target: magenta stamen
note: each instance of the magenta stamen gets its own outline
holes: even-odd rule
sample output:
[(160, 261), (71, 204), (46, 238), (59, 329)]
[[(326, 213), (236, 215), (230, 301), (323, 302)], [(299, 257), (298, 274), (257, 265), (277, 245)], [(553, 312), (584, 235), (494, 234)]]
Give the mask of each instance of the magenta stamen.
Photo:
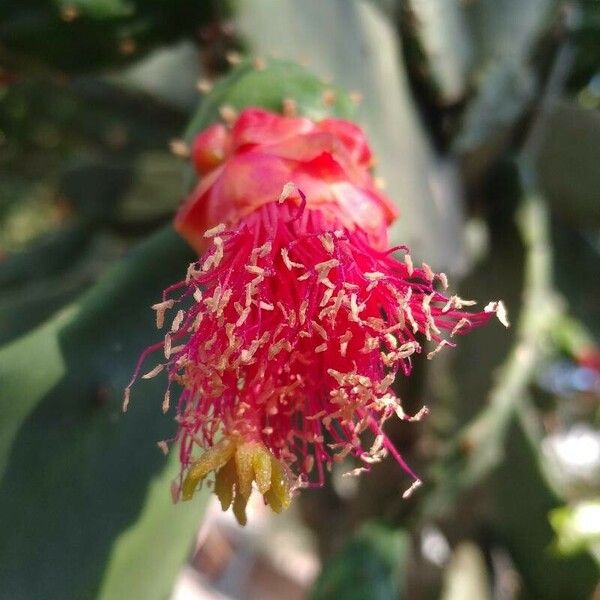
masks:
[[(360, 441), (365, 428), (383, 437), (383, 446), (412, 478), (419, 479), (382, 431), (383, 423), (398, 410), (400, 402), (389, 386), (398, 372), (410, 374), (412, 354), (420, 352), (425, 337), (441, 344), (445, 334), (463, 333), (487, 321), (493, 313), (465, 313), (458, 297), (449, 298), (434, 289), (430, 271), (409, 267), (386, 251), (374, 249), (367, 234), (358, 228), (349, 229), (326, 213), (308, 207), (303, 193), (300, 206), (293, 199), (265, 204), (211, 241), (203, 259), (191, 267), (189, 280), (167, 287), (164, 299), (171, 308), (170, 297), (183, 288), (184, 293), (173, 299), (171, 311), (184, 310), (167, 341), (175, 350), (170, 354), (165, 343), (151, 345), (140, 357), (131, 383), (139, 377), (141, 366), (151, 353), (167, 349), (166, 367), (170, 384), (178, 384), (182, 390), (175, 404), (182, 472), (219, 437), (232, 435), (261, 443), (296, 476), (302, 476), (309, 486), (324, 484), (324, 469), (343, 456), (365, 457), (369, 454)], [(381, 456), (374, 450), (369, 462), (377, 462)]]

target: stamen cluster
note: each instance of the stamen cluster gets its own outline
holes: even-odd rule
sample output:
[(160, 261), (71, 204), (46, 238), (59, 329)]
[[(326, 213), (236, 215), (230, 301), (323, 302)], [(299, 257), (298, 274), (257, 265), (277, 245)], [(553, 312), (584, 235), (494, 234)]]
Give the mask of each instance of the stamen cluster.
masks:
[[(181, 389), (176, 405), (182, 474), (175, 496), (190, 497), (196, 485), (214, 469), (221, 489), (224, 469), (241, 443), (272, 455), (292, 487), (324, 484), (325, 470), (350, 455), (360, 463), (353, 473), (362, 472), (391, 452), (409, 474), (419, 482), (383, 432), (383, 423), (393, 415), (409, 420), (391, 386), (399, 371), (409, 376), (413, 355), (422, 351), (421, 341), (430, 340), (437, 344), (427, 358), (453, 343), (451, 338), (487, 321), (499, 306), (491, 303), (483, 312), (467, 313), (461, 309), (474, 303), (444, 293), (447, 277), (433, 272), (427, 265), (414, 269), (406, 248), (392, 249), (405, 255), (402, 262), (389, 251), (374, 250), (361, 228), (347, 229), (319, 211), (307, 209), (299, 194), (288, 195), (264, 205), (229, 229), (220, 224), (205, 233), (208, 247), (203, 258), (189, 267), (186, 279), (165, 290), (164, 300), (155, 306), (158, 327), (163, 327), (167, 311), (175, 311), (161, 347), (166, 360), (142, 377), (152, 377), (166, 368), (169, 382), (163, 409), (169, 410), (172, 385)], [(235, 513), (242, 515), (250, 488), (229, 475), (230, 485), (245, 502)], [(269, 487), (257, 470), (255, 480), (268, 502)], [(363, 434), (368, 430), (375, 441), (365, 446)], [(232, 502), (227, 492), (224, 509)], [(141, 356), (140, 365), (154, 347)]]
[[(199, 485), (214, 472), (214, 487), (224, 510), (230, 506), (241, 525), (246, 522), (246, 506), (254, 484), (276, 513), (288, 506), (294, 488), (324, 484), (326, 470), (346, 458), (355, 462), (348, 474), (360, 474), (390, 453), (414, 480), (405, 495), (421, 483), (382, 430), (386, 420), (394, 415), (404, 420), (416, 420), (428, 413), (425, 407), (415, 416), (407, 416), (391, 386), (399, 373), (409, 376), (414, 355), (422, 352), (422, 343), (434, 343), (426, 358), (455, 343), (452, 338), (486, 322), (494, 313), (505, 323), (503, 304), (491, 303), (481, 312), (464, 312), (473, 302), (446, 295), (447, 278), (425, 264), (415, 269), (406, 247), (387, 249), (387, 228), (397, 215), (394, 204), (380, 192), (370, 170), (373, 159), (363, 131), (353, 123), (339, 119), (309, 120), (248, 107), (228, 125), (215, 124), (198, 134), (192, 146), (192, 160), (200, 179), (174, 220), (175, 229), (203, 256), (188, 269), (185, 279), (165, 290), (162, 301), (155, 305), (157, 326), (162, 329), (168, 316), (170, 327), (162, 342), (147, 349), (141, 356), (132, 383), (139, 377), (143, 363), (152, 354), (161, 350), (165, 359), (141, 378), (150, 378), (165, 370), (169, 379), (162, 410), (169, 411), (173, 387), (178, 430), (171, 442), (178, 442), (182, 473), (173, 488), (174, 499), (190, 499)], [(168, 442), (158, 443), (167, 452)]]

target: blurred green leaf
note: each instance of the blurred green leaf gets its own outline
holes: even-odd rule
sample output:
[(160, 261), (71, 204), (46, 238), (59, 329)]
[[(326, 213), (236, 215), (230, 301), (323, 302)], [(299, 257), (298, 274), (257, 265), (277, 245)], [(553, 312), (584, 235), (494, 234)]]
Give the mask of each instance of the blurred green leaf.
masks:
[(458, 103), (465, 95), (473, 61), (473, 45), (470, 31), (466, 24), (463, 5), (453, 0), (406, 0), (406, 12), (400, 18), (406, 20), (411, 17), (410, 31), (415, 37), (424, 55), (422, 68), (427, 69), (427, 77), (433, 82), (436, 98), (440, 105)]
[(44, 64), (70, 72), (86, 72), (126, 63), (141, 56), (153, 47), (183, 38), (196, 36), (200, 27), (215, 18), (217, 3), (210, 0), (191, 2), (184, 0), (61, 0), (5, 0), (0, 6), (0, 41), (4, 47), (9, 62)]
[(123, 253), (132, 240), (165, 224), (179, 203), (183, 190), (180, 161), (167, 150), (167, 142), (184, 123), (184, 114), (138, 93), (127, 92), (105, 83), (83, 79), (60, 83), (43, 79), (25, 79), (13, 84), (0, 95), (0, 128), (6, 136), (0, 155), (0, 170), (3, 174), (0, 186), (0, 344), (24, 333), (40, 323), (67, 302), (71, 302), (97, 279), (104, 269)]
[[(580, 0), (574, 7), (574, 18), (571, 19), (572, 35), (576, 50), (575, 63), (571, 72), (569, 83), (571, 89), (578, 89), (587, 84), (593, 76), (598, 76), (600, 61), (600, 4), (595, 0)], [(596, 99), (599, 94), (595, 93)]]
[(0, 262), (0, 285), (3, 293), (10, 287), (29, 281), (53, 275), (67, 267), (82, 251), (88, 244), (89, 230), (77, 222), (51, 232), (23, 250), (5, 255)]
[[(473, 274), (470, 288), (488, 293), (494, 289), (507, 301), (508, 310), (518, 302), (519, 295), (524, 293), (525, 299), (519, 315), (511, 315), (511, 320), (517, 327), (507, 331), (491, 324), (480, 332), (462, 341), (456, 356), (456, 401), (452, 406), (458, 429), (435, 466), (437, 485), (426, 501), (426, 512), (436, 516), (455, 509), (461, 494), (481, 483), (501, 461), (505, 447), (509, 442), (508, 429), (516, 411), (521, 403), (526, 402), (528, 387), (535, 372), (549, 348), (550, 331), (554, 321), (561, 313), (560, 304), (552, 286), (552, 269), (548, 215), (547, 209), (542, 199), (535, 193), (523, 197), (517, 219), (525, 252), (516, 244), (507, 244), (505, 238), (499, 241), (488, 261)], [(525, 267), (522, 284), (516, 265)], [(481, 348), (487, 345), (494, 351), (482, 353)]]
[(460, 152), (472, 152), (487, 144), (497, 145), (503, 148), (507, 140), (506, 136), (535, 94), (535, 82), (533, 74), (527, 66), (516, 60), (509, 59), (487, 65), (481, 79), (476, 96), (469, 104), (464, 116), (461, 130), (456, 140), (456, 149)]
[(0, 164), (6, 173), (10, 173), (14, 188), (18, 188), (18, 176), (39, 181), (46, 175), (50, 180), (63, 168), (68, 171), (78, 167), (102, 164), (111, 169), (128, 168), (137, 152), (152, 150), (164, 150), (173, 132), (185, 125), (185, 114), (142, 93), (129, 91), (98, 79), (82, 78), (64, 81), (24, 78), (10, 85), (0, 96), (0, 128), (5, 137), (0, 156)]
[(557, 0), (482, 0), (466, 4), (465, 11), (475, 43), (475, 57), (477, 93), (468, 105), (463, 120), (462, 128), (455, 142), (458, 152), (473, 152), (485, 145), (503, 148), (507, 141), (506, 134), (515, 124), (529, 103), (534, 97), (538, 81), (531, 64), (534, 46), (549, 23), (552, 12), (558, 4)]
[(0, 346), (32, 329), (54, 314), (57, 310), (80, 297), (83, 292), (94, 284), (107, 268), (123, 256), (126, 246), (119, 238), (106, 232), (92, 233), (88, 227), (77, 226), (68, 232), (55, 232), (73, 236), (72, 240), (58, 240), (52, 244), (50, 239), (43, 240), (22, 252), (8, 256), (0, 267)]
[[(200, 53), (204, 60), (199, 60), (198, 47), (190, 40), (183, 40), (175, 44), (160, 47), (141, 60), (125, 68), (106, 75), (105, 79), (130, 92), (141, 92), (164, 104), (189, 112), (197, 103), (199, 91), (197, 85), (199, 80), (210, 77), (216, 72), (225, 71), (229, 65), (221, 65), (221, 61), (226, 63), (225, 48), (234, 44), (234, 31), (227, 29), (228, 33), (231, 37), (231, 44), (223, 42), (218, 44), (214, 43), (203, 48)], [(206, 53), (210, 53), (210, 48), (214, 48), (214, 59), (206, 60)]]
[(133, 166), (133, 172), (129, 187), (123, 196), (112, 218), (119, 224), (142, 224), (170, 216), (176, 209), (185, 191), (181, 175), (182, 167), (181, 159), (166, 151), (148, 151), (140, 153)]
[(130, 16), (134, 11), (134, 3), (129, 0), (54, 0), (54, 4), (61, 12), (68, 11), (76, 12), (81, 17), (88, 17), (100, 20), (107, 19)]
[[(164, 381), (142, 382), (135, 390), (130, 413), (121, 415), (122, 389), (127, 382), (139, 351), (155, 339), (152, 310), (145, 309), (159, 297), (162, 289), (183, 274), (193, 254), (170, 228), (149, 239), (114, 269), (80, 302), (42, 327), (0, 350), (0, 378), (3, 382), (0, 400), (1, 456), (5, 469), (0, 492), (0, 575), (2, 598), (84, 598), (99, 597), (165, 598), (196, 530), (201, 502), (195, 501), (180, 507), (170, 506), (168, 481), (176, 472), (176, 456), (168, 468), (155, 442), (173, 435), (173, 425), (160, 411)], [(144, 544), (157, 543), (157, 547), (145, 549)]]
[(310, 595), (311, 600), (335, 600), (341, 598), (345, 600), (397, 600), (404, 597), (405, 572), (409, 551), (409, 541), (408, 534), (401, 530), (393, 529), (386, 525), (373, 522), (364, 525), (349, 541), (345, 547), (327, 561)]
[[(26, 178), (17, 173), (11, 177), (3, 175), (0, 187), (1, 204), (0, 209), (0, 269), (4, 268), (1, 261), (13, 253), (27, 248), (29, 244), (45, 236), (50, 236), (69, 220), (67, 216), (61, 213), (54, 197), (56, 189), (56, 177), (50, 177), (41, 181), (33, 181)], [(8, 172), (11, 163), (5, 166)]]
[(175, 578), (191, 549), (198, 525), (209, 497), (208, 489), (196, 493), (192, 502), (174, 505), (168, 492), (171, 482), (179, 473), (179, 459), (175, 451), (168, 462), (167, 468), (157, 476), (150, 480), (144, 505), (138, 519), (128, 527), (112, 546), (110, 558), (105, 571), (98, 594), (99, 600), (113, 600), (123, 598), (163, 599), (170, 596)]
[(479, 1), (465, 3), (465, 13), (472, 31), (477, 51), (478, 63), (483, 64), (489, 61), (498, 61), (514, 57), (520, 60), (526, 60), (532, 49), (532, 45), (544, 26), (548, 25), (552, 10), (558, 6), (558, 0), (529, 0), (525, 2), (521, 0), (477, 0)]
[(571, 313), (581, 321), (596, 339), (600, 339), (600, 304), (597, 300), (600, 296), (600, 279), (598, 275), (598, 264), (600, 264), (600, 240), (597, 233), (591, 232), (571, 227), (568, 223), (556, 219), (553, 228), (553, 241), (555, 249), (555, 269), (557, 285), (560, 292), (568, 301)]
[(536, 162), (539, 184), (554, 211), (571, 222), (586, 227), (600, 225), (600, 172), (598, 168), (598, 158), (600, 154), (600, 112), (583, 108), (572, 102), (563, 101), (555, 104), (543, 118), (540, 146)]
[(598, 567), (589, 554), (566, 557), (558, 556), (553, 550), (554, 533), (548, 519), (548, 513), (562, 504), (545, 477), (540, 454), (541, 440), (531, 425), (531, 419), (526, 410), (520, 410), (518, 417), (512, 420), (508, 434), (511, 443), (506, 445), (503, 463), (492, 478), (490, 488), (493, 500), (494, 515), (492, 528), (497, 538), (508, 550), (517, 570), (522, 577), (527, 598), (551, 600), (577, 600), (591, 598), (598, 579)]

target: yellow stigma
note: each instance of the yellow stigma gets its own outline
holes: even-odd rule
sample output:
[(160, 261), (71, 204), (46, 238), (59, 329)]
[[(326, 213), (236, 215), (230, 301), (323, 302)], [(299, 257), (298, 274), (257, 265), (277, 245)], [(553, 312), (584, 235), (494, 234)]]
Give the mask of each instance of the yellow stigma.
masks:
[(291, 501), (291, 492), (288, 477), (282, 463), (261, 443), (254, 441), (244, 442), (235, 435), (224, 439), (209, 449), (196, 461), (189, 466), (182, 488), (182, 500), (190, 500), (199, 484), (212, 472), (216, 473), (214, 490), (225, 512), (233, 504), (233, 512), (240, 525), (246, 525), (246, 506), (252, 490), (252, 483), (255, 482), (258, 490), (263, 496), (264, 500), (275, 512), (279, 513), (288, 507)]

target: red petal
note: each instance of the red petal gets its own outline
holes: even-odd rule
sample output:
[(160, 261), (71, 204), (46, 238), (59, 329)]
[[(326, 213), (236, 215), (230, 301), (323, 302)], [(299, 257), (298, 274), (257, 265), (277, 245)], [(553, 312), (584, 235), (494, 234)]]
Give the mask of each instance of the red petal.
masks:
[(231, 132), (233, 146), (234, 150), (246, 144), (259, 144), (263, 145), (277, 143), (293, 136), (315, 130), (315, 124), (310, 119), (285, 117), (261, 109), (250, 108), (244, 110), (239, 116)]
[(215, 124), (202, 131), (195, 137), (192, 147), (192, 159), (196, 169), (199, 174), (203, 174), (207, 173), (219, 165), (225, 159), (227, 152), (227, 146), (229, 139), (229, 133), (223, 124)]
[(342, 119), (330, 118), (320, 121), (317, 125), (319, 130), (328, 132), (335, 135), (344, 145), (350, 154), (352, 160), (358, 164), (369, 167), (372, 160), (372, 154), (362, 129), (353, 123)]

